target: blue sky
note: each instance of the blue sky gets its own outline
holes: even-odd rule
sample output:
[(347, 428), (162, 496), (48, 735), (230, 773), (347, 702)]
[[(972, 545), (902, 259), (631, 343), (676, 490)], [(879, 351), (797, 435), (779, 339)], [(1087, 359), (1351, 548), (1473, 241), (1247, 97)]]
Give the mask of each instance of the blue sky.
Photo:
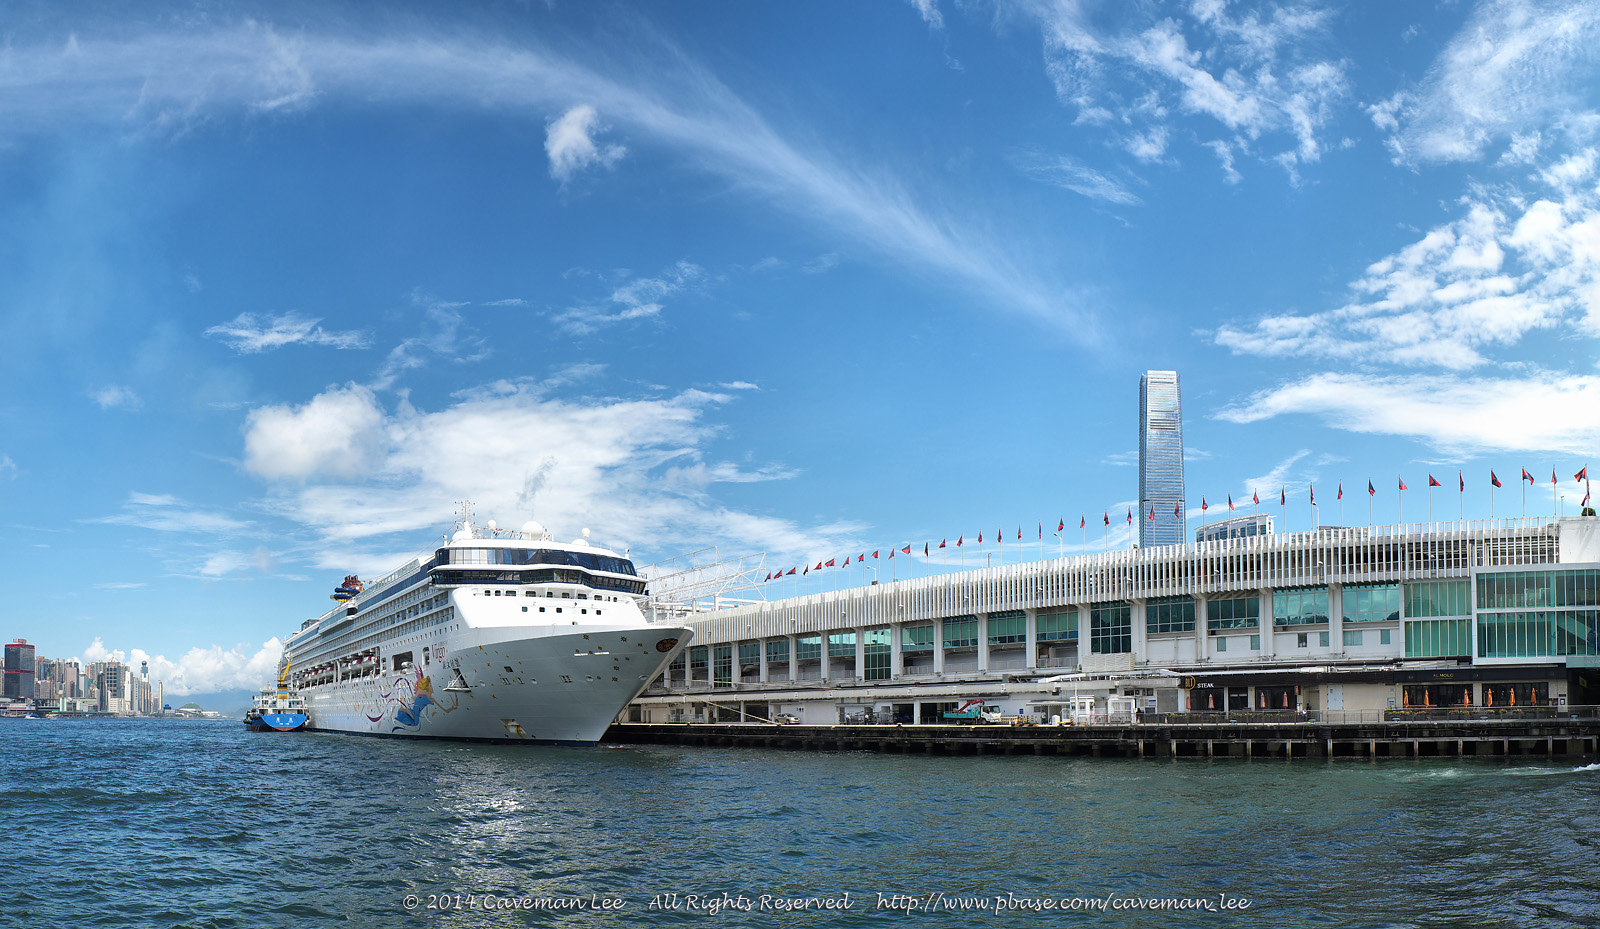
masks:
[(1528, 511), (1577, 506), (1576, 473), (1600, 442), (1600, 10), (1585, 3), (1290, 4), (886, 1), (877, 3), (477, 4), (469, 10), (336, 4), (7, 6), (0, 63), (0, 493), (11, 605), (0, 635), (29, 637), (46, 655), (147, 657), (173, 693), (255, 685), (276, 660), (278, 638), (315, 613), (344, 573), (381, 574), (439, 538), (462, 497), (505, 527), (536, 517), (565, 539), (585, 528), (646, 563), (715, 544), (723, 557), (767, 552), (767, 570), (927, 540), (1016, 530), (1056, 550), (1055, 521), (1089, 516), (1088, 548), (1126, 545), (1125, 512), (1135, 498), (1137, 378), (1149, 367), (1183, 375), (1190, 506), (1288, 491), (1287, 529), (1310, 527), (1309, 484), (1328, 524), (1342, 482), (1349, 524), (1365, 524), (1368, 479), (1376, 521), (1395, 521), (1402, 476), (1407, 521), (1427, 518), (1426, 474), (1439, 476), (1435, 517), (1489, 517), (1488, 470), (1503, 478), (1496, 515), (1520, 513), (1516, 475), (1529, 468)]

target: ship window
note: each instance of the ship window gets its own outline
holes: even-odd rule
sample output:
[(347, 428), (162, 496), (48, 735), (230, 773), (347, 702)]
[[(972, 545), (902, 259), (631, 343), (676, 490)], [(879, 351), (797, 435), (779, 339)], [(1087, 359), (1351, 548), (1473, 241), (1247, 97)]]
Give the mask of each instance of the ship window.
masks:
[(423, 652), (424, 661), (424, 665), (427, 666), (431, 663), (430, 654), (430, 650), (428, 647), (424, 647)]
[(522, 610), (524, 612), (528, 612), (528, 607), (523, 605)]
[(601, 610), (599, 609), (596, 610), (596, 616), (601, 615)]
[(587, 613), (587, 609), (583, 609), (581, 612), (586, 615)]
[(539, 612), (545, 612), (546, 608), (542, 606), (540, 607), (539, 608)]
[(557, 613), (561, 613), (562, 612), (562, 608), (558, 607), (554, 609)]

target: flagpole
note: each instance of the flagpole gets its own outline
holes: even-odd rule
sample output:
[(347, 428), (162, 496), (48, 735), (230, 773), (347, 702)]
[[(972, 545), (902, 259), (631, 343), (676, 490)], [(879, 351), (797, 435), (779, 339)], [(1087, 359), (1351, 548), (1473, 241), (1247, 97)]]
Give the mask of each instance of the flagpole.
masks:
[(1399, 485), (1404, 482), (1397, 477), (1397, 525), (1404, 525), (1403, 514), (1403, 491), (1399, 489)]
[(1428, 487), (1429, 507), (1429, 518), (1428, 523), (1431, 525), (1433, 521), (1432, 518), (1432, 490), (1433, 486), (1431, 473), (1430, 476), (1429, 474), (1430, 480)]

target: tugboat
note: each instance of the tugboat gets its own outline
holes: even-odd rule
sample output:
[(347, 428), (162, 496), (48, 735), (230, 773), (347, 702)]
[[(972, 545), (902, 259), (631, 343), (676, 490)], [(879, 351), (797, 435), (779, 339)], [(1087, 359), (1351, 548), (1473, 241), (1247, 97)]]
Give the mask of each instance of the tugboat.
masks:
[(266, 689), (253, 698), (253, 706), (246, 712), (243, 722), (247, 730), (260, 732), (273, 731), (293, 731), (303, 728), (309, 719), (304, 698), (298, 692), (288, 688), (285, 677), (286, 667), (281, 667), (279, 684), (276, 690)]

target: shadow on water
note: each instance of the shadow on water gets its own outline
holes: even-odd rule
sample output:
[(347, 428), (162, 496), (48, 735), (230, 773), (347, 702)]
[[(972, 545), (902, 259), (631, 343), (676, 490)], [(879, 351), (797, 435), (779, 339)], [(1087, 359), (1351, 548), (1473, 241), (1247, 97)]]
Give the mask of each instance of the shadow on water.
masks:
[[(253, 734), (218, 723), (63, 721), (45, 725), (0, 727), (7, 763), (0, 772), (8, 828), (0, 842), (15, 879), (0, 885), (0, 913), (25, 925), (189, 926), (766, 925), (1068, 925), (1135, 926), (1212, 925), (1315, 926), (1595, 925), (1600, 889), (1593, 877), (1600, 766), (1429, 760), (1259, 762), (823, 754), (659, 747), (572, 748), (399, 741), (312, 734)], [(1155, 900), (1249, 900), (1248, 910), (1173, 913), (1142, 910), (993, 911), (1006, 898), (1031, 905), (1108, 906)], [(487, 899), (622, 900), (620, 911), (485, 912)], [(740, 912), (738, 899), (836, 897), (849, 892), (849, 911)], [(900, 912), (911, 902), (988, 903), (988, 911)], [(407, 912), (407, 894), (425, 908)]]

